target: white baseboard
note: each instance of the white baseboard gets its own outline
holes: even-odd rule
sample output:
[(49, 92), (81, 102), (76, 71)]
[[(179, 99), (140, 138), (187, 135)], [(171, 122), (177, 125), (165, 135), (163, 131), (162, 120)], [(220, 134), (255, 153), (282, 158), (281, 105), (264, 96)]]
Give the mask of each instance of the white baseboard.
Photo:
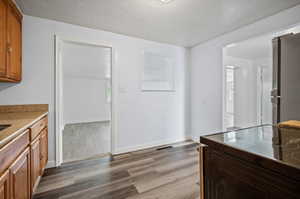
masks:
[(141, 150), (145, 149), (159, 146), (164, 145), (173, 144), (178, 142), (182, 142), (187, 140), (189, 140), (184, 137), (184, 138), (169, 140), (157, 141), (140, 145), (133, 146), (121, 148), (116, 150), (113, 155), (115, 155), (119, 154), (126, 153), (134, 151)]
[(193, 137), (192, 135), (191, 140), (192, 140), (197, 143), (200, 143), (200, 137)]
[(186, 135), (185, 138), (185, 140), (193, 140), (192, 136), (190, 135)]
[[(156, 147), (164, 145), (172, 144), (180, 142), (183, 142), (188, 140), (192, 140), (192, 138), (190, 137), (184, 137), (182, 138), (169, 140), (157, 141), (140, 145), (133, 146), (121, 148), (116, 150), (113, 154), (114, 155), (126, 153), (136, 151), (145, 149), (149, 148)], [(48, 161), (46, 168), (51, 168), (56, 167), (56, 165), (55, 160), (51, 160), (53, 161)]]
[(53, 159), (52, 161), (48, 161), (47, 166), (46, 164), (46, 168), (51, 168), (56, 167), (55, 161)]

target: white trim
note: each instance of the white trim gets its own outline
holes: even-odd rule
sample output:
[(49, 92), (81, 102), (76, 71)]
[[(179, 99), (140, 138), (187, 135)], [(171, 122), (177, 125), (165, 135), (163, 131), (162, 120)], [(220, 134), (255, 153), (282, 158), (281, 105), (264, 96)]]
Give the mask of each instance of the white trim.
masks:
[(60, 120), (61, 116), (61, 110), (60, 112), (61, 106), (61, 102), (60, 104), (61, 98), (60, 100), (61, 93), (60, 95), (61, 90), (61, 86), (60, 77), (59, 77), (61, 73), (60, 70), (60, 57), (59, 59), (61, 51), (60, 46), (60, 39), (56, 34), (55, 36), (55, 141), (56, 139), (55, 146), (55, 150), (56, 154), (55, 159), (55, 165), (59, 167), (62, 162), (62, 154), (61, 127), (60, 129), (61, 124)]
[(190, 141), (191, 140), (194, 141), (196, 143), (200, 143), (200, 137), (191, 137)]
[(226, 131), (225, 123), (224, 120), (226, 113), (226, 79), (225, 77), (226, 73), (226, 69), (224, 60), (224, 56), (225, 52), (224, 52), (226, 47), (223, 47), (222, 50), (222, 131)]
[(263, 81), (262, 77), (263, 73), (263, 69), (261, 65), (259, 65), (255, 68), (257, 69), (256, 74), (257, 75), (256, 82), (257, 86), (256, 84), (257, 91), (256, 89), (256, 98), (257, 102), (256, 106), (257, 110), (256, 117), (257, 121), (256, 121), (258, 125), (262, 125), (262, 107), (262, 99), (261, 99), (263, 96), (262, 91), (263, 93)]
[(117, 59), (115, 50), (113, 47), (109, 47), (111, 48), (111, 83), (112, 83), (111, 87), (112, 91), (111, 96), (111, 121), (111, 154), (114, 154), (117, 145), (117, 141), (118, 123), (118, 109), (119, 111), (118, 103), (117, 103), (119, 98), (118, 97), (118, 79), (119, 79), (117, 75), (118, 75), (117, 69), (116, 67), (116, 63), (115, 63)]
[(141, 150), (156, 147), (164, 145), (173, 144), (179, 142), (181, 142), (186, 141), (191, 139), (183, 138), (179, 138), (181, 139), (168, 139), (161, 141), (157, 141), (140, 145), (131, 146), (129, 147), (125, 147), (118, 149), (117, 150), (114, 155), (126, 153)]
[(98, 119), (92, 120), (93, 119), (89, 120), (85, 120), (87, 121), (83, 120), (68, 120), (68, 124), (73, 124), (88, 123), (92, 123), (96, 122), (101, 123), (106, 123), (111, 122), (111, 119), (107, 120), (96, 120)]
[(62, 42), (69, 42), (79, 44), (95, 46), (100, 47), (111, 48), (111, 81), (112, 87), (111, 85), (112, 90), (111, 113), (111, 153), (114, 154), (116, 144), (117, 122), (117, 109), (118, 111), (117, 102), (117, 86), (118, 84), (116, 75), (117, 73), (115, 66), (115, 51), (111, 45), (105, 45), (94, 42), (85, 41), (78, 39), (69, 39), (65, 38), (55, 35), (55, 134), (56, 138), (55, 151), (56, 151), (55, 166), (60, 166), (63, 160), (62, 153), (62, 132), (63, 128), (62, 123), (62, 96), (63, 98), (62, 87), (61, 74), (62, 74), (60, 65), (61, 65), (60, 61), (61, 51), (60, 46)]

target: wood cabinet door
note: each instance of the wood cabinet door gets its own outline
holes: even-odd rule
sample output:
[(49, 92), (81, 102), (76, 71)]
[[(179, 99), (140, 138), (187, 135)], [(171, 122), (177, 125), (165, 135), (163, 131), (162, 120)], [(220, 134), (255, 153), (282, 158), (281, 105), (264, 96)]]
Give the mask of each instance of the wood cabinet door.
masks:
[(0, 3), (0, 76), (2, 76), (2, 77), (6, 75), (6, 56), (7, 52), (6, 39), (6, 29), (7, 5), (5, 2), (6, 1), (1, 0)]
[(12, 198), (10, 196), (10, 184), (9, 175), (9, 171), (6, 171), (0, 178), (0, 199), (8, 199)]
[(46, 127), (41, 134), (40, 141), (40, 153), (41, 169), (41, 176), (42, 174), (44, 169), (45, 169), (48, 159), (48, 130)]
[(262, 184), (256, 184), (260, 181), (256, 177), (256, 172), (249, 172), (250, 168), (245, 165), (241, 164), (239, 161), (224, 154), (217, 152), (213, 150), (207, 150), (204, 155), (205, 159), (205, 179), (205, 199), (241, 199), (239, 198), (248, 199), (252, 199), (256, 198), (263, 199), (269, 199), (268, 194), (268, 189), (264, 188)]
[(8, 53), (7, 54), (7, 77), (16, 81), (20, 81), (21, 79), (21, 64), (22, 60), (21, 57), (22, 47), (21, 45), (22, 41), (21, 24), (21, 20), (20, 18), (12, 6), (11, 5), (8, 7), (7, 18), (7, 45), (8, 43), (7, 49)]
[(31, 189), (34, 190), (35, 188), (36, 183), (39, 177), (41, 172), (40, 169), (40, 137), (38, 137), (31, 145)]
[(27, 148), (18, 158), (12, 165), (9, 170), (10, 170), (11, 176), (11, 199), (30, 199), (31, 195), (30, 178), (30, 158), (29, 149)]
[(205, 199), (271, 199), (278, 199), (282, 198), (287, 199), (294, 199), (299, 198), (295, 190), (299, 191), (297, 184), (297, 182), (273, 172), (262, 168), (224, 153), (215, 150), (211, 150), (208, 146), (208, 150), (205, 150), (204, 162)]

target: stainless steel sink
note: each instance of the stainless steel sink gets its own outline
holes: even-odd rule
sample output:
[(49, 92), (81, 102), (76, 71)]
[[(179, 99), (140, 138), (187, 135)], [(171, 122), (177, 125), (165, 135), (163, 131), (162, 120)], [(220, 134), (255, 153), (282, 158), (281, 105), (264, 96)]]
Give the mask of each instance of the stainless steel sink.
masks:
[(0, 131), (1, 131), (11, 126), (10, 124), (3, 124), (5, 125), (0, 125)]

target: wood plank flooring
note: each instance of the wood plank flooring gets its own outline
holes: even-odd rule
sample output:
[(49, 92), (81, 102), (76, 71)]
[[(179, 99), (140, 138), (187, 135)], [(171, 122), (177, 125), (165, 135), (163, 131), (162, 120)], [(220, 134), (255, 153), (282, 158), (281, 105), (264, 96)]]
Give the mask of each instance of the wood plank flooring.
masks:
[(198, 155), (196, 150), (197, 144), (193, 143), (186, 143), (162, 150), (151, 149), (115, 156), (112, 161), (107, 158), (101, 158), (81, 161), (65, 164), (58, 168), (47, 169), (35, 194), (33, 199), (194, 199), (199, 198), (198, 171)]

